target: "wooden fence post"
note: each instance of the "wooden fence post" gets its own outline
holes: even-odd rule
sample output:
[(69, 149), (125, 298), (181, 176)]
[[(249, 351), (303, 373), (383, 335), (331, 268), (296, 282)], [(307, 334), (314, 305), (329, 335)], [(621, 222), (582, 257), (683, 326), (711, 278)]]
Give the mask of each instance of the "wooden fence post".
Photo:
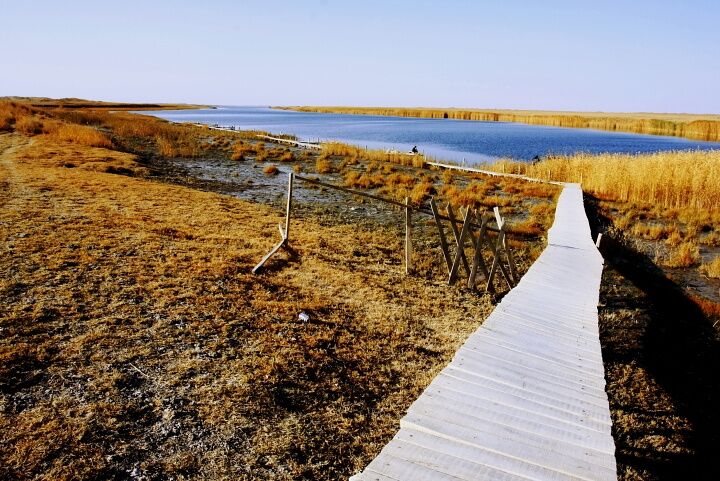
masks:
[(282, 248), (290, 250), (289, 244), (291, 210), (292, 208), (292, 199), (293, 187), (294, 173), (290, 171), (288, 179), (288, 187), (286, 209), (286, 213), (285, 226), (283, 227), (282, 223), (277, 224), (280, 232), (281, 238), (280, 242), (272, 248), (270, 252), (264, 256), (258, 264), (253, 268), (252, 273), (257, 274), (262, 268), (266, 261)]
[(463, 244), (460, 240), (460, 232), (457, 227), (456, 223), (457, 221), (452, 206), (448, 203), (446, 209), (448, 216), (450, 219), (450, 223), (458, 249), (458, 251), (461, 256), (462, 263), (469, 276), (470, 272), (470, 267), (463, 248)]
[(447, 268), (449, 274), (451, 270), (452, 262), (448, 248), (448, 244), (445, 235), (444, 229), (441, 221), (439, 216), (439, 212), (434, 197), (431, 197), (430, 202), (431, 210), (433, 214), (438, 231), (439, 234), (440, 244), (446, 264)]
[(411, 274), (412, 270), (412, 211), (410, 207), (410, 201), (409, 197), (405, 197), (405, 229), (406, 233), (405, 238), (405, 266), (406, 274)]
[(294, 172), (289, 172), (288, 183), (288, 190), (287, 197), (286, 212), (285, 233), (284, 237), (286, 241), (289, 240), (290, 232), (290, 223), (292, 203), (293, 186), (294, 176)]

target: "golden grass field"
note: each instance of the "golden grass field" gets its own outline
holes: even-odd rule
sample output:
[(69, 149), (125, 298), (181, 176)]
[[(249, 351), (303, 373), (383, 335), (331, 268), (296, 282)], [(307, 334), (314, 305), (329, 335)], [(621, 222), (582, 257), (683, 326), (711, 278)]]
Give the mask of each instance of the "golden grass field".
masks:
[[(223, 132), (100, 108), (59, 108), (0, 101), (0, 303), (0, 479), (37, 480), (112, 479), (207, 479), (342, 480), (365, 466), (394, 434), (404, 411), (493, 307), (493, 298), (461, 288), (448, 288), (438, 271), (438, 246), (424, 239), (417, 253), (418, 275), (403, 275), (401, 231), (383, 224), (337, 221), (335, 207), (320, 206), (294, 218), (291, 243), (299, 256), (277, 255), (259, 277), (249, 271), (277, 241), (281, 209), (212, 192), (212, 185), (182, 178), (176, 186), (162, 170), (165, 160), (187, 163), (221, 159), (236, 167), (237, 182), (250, 186), (252, 169), (269, 182), (282, 166), (395, 199), (409, 197), (421, 205), (432, 195), (442, 202), (485, 209), (498, 205), (512, 218), (513, 243), (524, 268), (542, 246), (542, 236), (552, 221), (556, 186), (428, 169), (421, 158), (389, 157), (340, 145), (329, 145), (321, 153), (303, 152), (256, 139), (256, 132)], [(613, 282), (603, 285), (618, 300), (603, 306), (608, 325), (622, 325), (631, 335), (607, 333), (629, 352), (613, 359), (608, 375), (616, 439), (621, 439), (620, 479), (661, 479), (666, 456), (693, 461), (693, 420), (706, 418), (706, 402), (699, 407), (667, 397), (666, 371), (655, 373), (644, 367), (635, 319), (640, 315), (652, 327), (656, 314), (627, 303), (629, 288), (618, 289)], [(603, 177), (592, 191), (625, 229), (676, 247), (680, 261), (718, 230), (706, 228), (717, 209), (688, 207), (707, 201), (705, 189), (689, 189), (681, 170), (673, 171), (668, 201), (679, 206), (667, 209), (658, 201), (619, 201), (625, 165), (614, 180)], [(571, 169), (557, 167), (574, 161), (549, 159), (536, 165), (539, 177), (545, 162), (553, 162), (549, 177), (573, 180)], [(715, 159), (691, 160), (702, 178), (712, 179)], [(676, 366), (687, 366), (694, 344), (674, 358)], [(681, 431), (668, 434), (653, 431), (658, 419)], [(588, 165), (582, 174), (584, 183), (601, 174)], [(716, 260), (699, 268), (710, 275), (718, 269)], [(636, 159), (607, 160), (613, 168)], [(631, 306), (629, 312), (616, 312), (615, 305)], [(648, 172), (665, 180), (663, 168)], [(300, 311), (311, 315), (307, 322), (298, 318)], [(643, 196), (656, 191), (642, 186)], [(521, 168), (506, 163), (498, 169)]]
[[(0, 243), (0, 302), (0, 477), (4, 479), (33, 480), (120, 479), (342, 479), (365, 466), (394, 433), (403, 412), (493, 306), (492, 298), (463, 289), (448, 290), (442, 278), (403, 275), (401, 235), (389, 228), (303, 219), (293, 221), (292, 243), (299, 257), (274, 257), (264, 275), (252, 276), (249, 271), (276, 241), (280, 212), (264, 205), (153, 180), (155, 167), (147, 156), (247, 155), (302, 165), (289, 151), (250, 140), (255, 134), (217, 132), (124, 113), (38, 108), (24, 104), (0, 103)], [(326, 160), (336, 166), (342, 160), (330, 155)], [(310, 321), (299, 320), (301, 311), (310, 314)]]
[(720, 141), (720, 115), (637, 113), (574, 112), (490, 109), (423, 108), (381, 107), (299, 106), (297, 107), (277, 107), (285, 109), (308, 112), (314, 112), (428, 118), (441, 118), (502, 122), (517, 122), (529, 124), (575, 128), (590, 128), (602, 130), (685, 137), (698, 140), (713, 141)]
[[(37, 140), (7, 133), (0, 135), (0, 238), (2, 242), (0, 292), (2, 300), (0, 355), (0, 477), (7, 479), (109, 479), (135, 472), (152, 478), (273, 479), (338, 479), (360, 469), (396, 429), (396, 421), (491, 306), (489, 299), (462, 292), (452, 293), (438, 283), (402, 275), (400, 265), (386, 265), (401, 241), (380, 230), (325, 226), (298, 220), (293, 233), (299, 261), (271, 263), (268, 275), (252, 276), (248, 271), (276, 241), (278, 213), (266, 207), (215, 194), (86, 168), (67, 168), (66, 161), (79, 162), (71, 149), (63, 161), (37, 157)], [(144, 168), (123, 155), (117, 160), (137, 174)], [(42, 145), (55, 150), (54, 158), (65, 156), (61, 146)], [(115, 169), (115, 154), (107, 153), (104, 162)], [(310, 313), (310, 322), (297, 320), (302, 311)]]

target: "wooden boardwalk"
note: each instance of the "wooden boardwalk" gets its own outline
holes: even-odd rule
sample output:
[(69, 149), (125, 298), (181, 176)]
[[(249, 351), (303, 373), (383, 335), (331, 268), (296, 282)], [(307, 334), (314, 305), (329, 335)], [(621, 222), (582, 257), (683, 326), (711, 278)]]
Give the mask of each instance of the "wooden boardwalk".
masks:
[(412, 405), (400, 423), (400, 430), (363, 472), (352, 477), (351, 481), (520, 480), (616, 480), (616, 464), (599, 338), (597, 308), (603, 261), (592, 240), (579, 184), (566, 184), (559, 198), (554, 223), (548, 234), (548, 246), (516, 286), (502, 301), (477, 331), (470, 336), (453, 358)]

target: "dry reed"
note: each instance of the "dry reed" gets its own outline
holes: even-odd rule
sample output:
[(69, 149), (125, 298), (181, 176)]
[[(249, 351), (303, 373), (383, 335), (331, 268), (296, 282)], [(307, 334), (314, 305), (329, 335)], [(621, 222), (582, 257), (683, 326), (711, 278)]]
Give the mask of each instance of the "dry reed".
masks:
[(701, 266), (701, 271), (709, 277), (714, 278), (720, 278), (720, 255), (716, 255), (713, 260), (707, 263), (703, 263)]
[(520, 174), (542, 179), (566, 182), (580, 182), (585, 190), (593, 193), (604, 199), (625, 202), (637, 202), (659, 206), (665, 209), (693, 209), (697, 211), (717, 211), (720, 197), (720, 151), (672, 151), (638, 155), (616, 154), (560, 156), (548, 158), (535, 164), (505, 161), (489, 166), (493, 170)]
[(309, 107), (291, 107), (287, 109), (308, 112), (316, 112), (426, 118), (468, 120), (496, 122), (517, 122), (529, 124), (575, 128), (589, 128), (610, 131), (616, 131), (684, 137), (707, 141), (720, 141), (720, 116), (714, 115), (631, 113), (598, 113), (576, 112), (540, 111), (463, 109), (352, 107)]

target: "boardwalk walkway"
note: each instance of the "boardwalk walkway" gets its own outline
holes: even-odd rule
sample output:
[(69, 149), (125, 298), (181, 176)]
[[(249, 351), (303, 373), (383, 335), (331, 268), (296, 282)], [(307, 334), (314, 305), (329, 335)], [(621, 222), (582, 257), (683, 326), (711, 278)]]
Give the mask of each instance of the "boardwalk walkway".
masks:
[(616, 464), (599, 338), (597, 308), (603, 261), (592, 240), (579, 185), (567, 184), (560, 195), (553, 226), (548, 233), (548, 246), (516, 286), (502, 301), (477, 331), (470, 336), (454, 357), (413, 404), (400, 422), (400, 430), (363, 472), (352, 477), (351, 481), (520, 480), (616, 480)]

